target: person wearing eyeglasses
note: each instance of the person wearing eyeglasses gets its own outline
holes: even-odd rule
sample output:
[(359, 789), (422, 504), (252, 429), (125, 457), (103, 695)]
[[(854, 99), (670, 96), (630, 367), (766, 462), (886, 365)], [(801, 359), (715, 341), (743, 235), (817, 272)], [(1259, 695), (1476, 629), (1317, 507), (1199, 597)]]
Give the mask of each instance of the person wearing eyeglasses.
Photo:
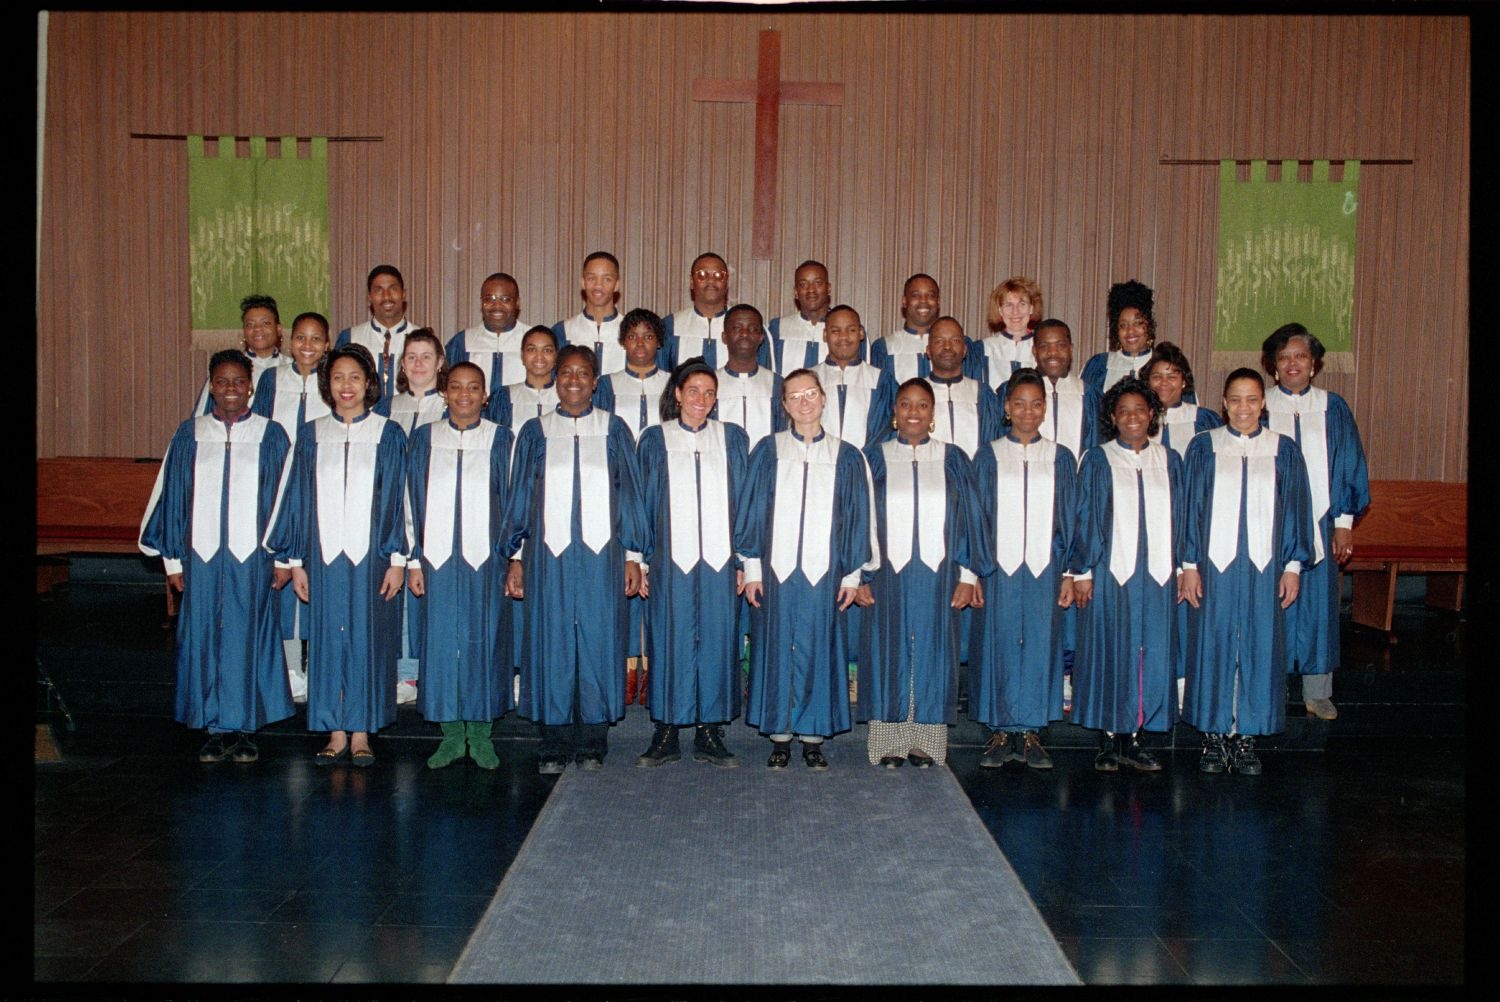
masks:
[[(482, 323), (455, 333), (447, 343), (445, 350), (449, 368), (465, 361), (475, 363), (483, 372), (492, 397), (495, 389), (525, 381), (526, 371), (521, 359), (522, 339), (534, 324), (520, 319), (521, 297), (517, 280), (503, 272), (496, 272), (485, 279), (481, 286), (479, 299)], [(493, 414), (486, 413), (486, 419), (495, 420)]]
[[(663, 325), (664, 339), (660, 366), (668, 372), (691, 357), (701, 357), (712, 367), (719, 368), (725, 364), (725, 355), (720, 343), (728, 313), (730, 270), (722, 256), (712, 252), (705, 252), (695, 257), (689, 270), (690, 305), (664, 318)], [(770, 350), (764, 346), (758, 350), (757, 364), (770, 367)]]

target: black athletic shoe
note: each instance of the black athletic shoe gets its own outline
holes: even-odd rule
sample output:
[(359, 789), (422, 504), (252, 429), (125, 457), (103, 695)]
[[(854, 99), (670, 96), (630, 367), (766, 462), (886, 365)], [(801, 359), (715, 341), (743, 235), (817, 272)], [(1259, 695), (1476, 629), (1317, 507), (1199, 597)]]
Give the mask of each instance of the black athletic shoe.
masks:
[(1198, 764), (1199, 771), (1208, 774), (1221, 774), (1225, 772), (1229, 764), (1229, 756), (1225, 744), (1224, 735), (1216, 733), (1204, 733), (1203, 738), (1203, 752)]
[(1236, 738), (1232, 753), (1234, 770), (1243, 775), (1259, 775), (1262, 771), (1262, 764), (1254, 750), (1254, 737), (1241, 735)]
[(235, 736), (235, 741), (228, 749), (228, 755), (235, 763), (248, 764), (258, 760), (258, 748), (246, 732), (238, 732)]
[(722, 768), (733, 768), (739, 765), (738, 761), (723, 743), (723, 730), (722, 726), (700, 725), (696, 729), (692, 757), (694, 761), (707, 762)]
[(229, 752), (224, 743), (224, 735), (218, 734), (212, 734), (207, 741), (200, 749), (198, 753), (198, 762), (203, 763), (213, 763), (222, 762), (229, 756)]
[(649, 748), (638, 759), (637, 766), (645, 768), (655, 767), (681, 760), (678, 727), (666, 724), (658, 723)]
[(1120, 763), (1131, 767), (1139, 771), (1148, 772), (1161, 771), (1162, 766), (1149, 751), (1141, 745), (1137, 735), (1131, 735), (1128, 740), (1122, 741), (1122, 747), (1119, 756)]

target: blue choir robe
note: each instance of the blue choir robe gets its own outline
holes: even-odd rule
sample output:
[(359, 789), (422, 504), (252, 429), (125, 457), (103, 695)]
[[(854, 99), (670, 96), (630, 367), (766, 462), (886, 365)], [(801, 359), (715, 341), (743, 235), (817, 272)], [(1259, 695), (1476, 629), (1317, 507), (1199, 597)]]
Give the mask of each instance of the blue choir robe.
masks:
[(1087, 361), (1082, 372), (1082, 379), (1100, 398), (1116, 383), (1127, 376), (1143, 377), (1143, 370), (1153, 357), (1150, 348), (1137, 354), (1130, 355), (1118, 350), (1105, 351), (1094, 355)]
[(737, 425), (746, 430), (751, 450), (763, 439), (787, 428), (787, 416), (781, 400), (782, 390), (782, 378), (765, 366), (758, 366), (753, 373), (744, 373), (722, 368), (717, 370), (717, 401), (710, 416), (714, 419)]
[(1113, 439), (1086, 452), (1078, 478), (1078, 511), (1069, 569), (1076, 580), (1091, 577), (1094, 582), (1092, 601), (1078, 613), (1077, 648), (1073, 674), (1073, 721), (1085, 727), (1119, 733), (1169, 730), (1179, 716), (1176, 686), (1176, 553), (1185, 500), (1182, 460), (1171, 449), (1150, 443), (1138, 454)]
[(503, 515), (509, 556), (523, 545), (524, 599), (521, 605), (520, 714), (543, 725), (611, 722), (622, 718), (625, 710), (625, 660), (629, 632), (624, 580), (626, 559), (638, 560), (645, 532), (636, 455), (628, 427), (618, 417), (593, 407), (577, 418), (557, 410), (525, 423), (517, 434), (510, 495)]
[[(782, 376), (799, 368), (814, 368), (827, 362), (827, 346), (824, 340), (825, 321), (811, 322), (797, 310), (786, 315), (772, 319), (768, 327), (771, 361), (770, 366)], [(867, 345), (861, 340), (856, 364), (865, 362), (867, 355)]]
[[(409, 443), (412, 433), (418, 428), (439, 421), (446, 414), (446, 401), (444, 395), (434, 387), (419, 397), (411, 392), (402, 392), (390, 398), (383, 397), (375, 407), (376, 413), (387, 417), (400, 426)], [(425, 635), (424, 618), (421, 608), (425, 600), (404, 589), (395, 601), (401, 604), (401, 616), (404, 627), (402, 635), (401, 658), (404, 662), (402, 678), (413, 678), (412, 672), (419, 670), (415, 663), (421, 659)], [(406, 513), (408, 544), (411, 538), (411, 512)]]
[[(305, 423), (330, 414), (330, 408), (320, 395), (317, 372), (304, 376), (291, 364), (267, 368), (260, 376), (252, 402), (251, 410), (276, 422), (286, 432), (291, 448), (295, 448), (299, 431)], [(306, 637), (306, 607), (288, 585), (276, 593), (277, 615), (281, 638), (285, 640), (300, 640)]]
[[(526, 372), (521, 360), (522, 343), (524, 336), (535, 324), (519, 319), (507, 330), (495, 334), (482, 324), (456, 332), (445, 345), (445, 355), (450, 369), (461, 362), (470, 362), (479, 366), (484, 373), (486, 390), (493, 397), (495, 390), (501, 387), (525, 381)], [(484, 414), (487, 419), (494, 420), (489, 414)]]
[(600, 378), (626, 368), (625, 351), (619, 340), (621, 332), (622, 315), (618, 309), (601, 321), (596, 321), (584, 311), (554, 324), (552, 329), (557, 339), (558, 349), (570, 345), (583, 345), (594, 351), (597, 362), (596, 376)]
[[(898, 386), (914, 377), (929, 378), (932, 365), (926, 354), (927, 335), (903, 327), (873, 342), (869, 348), (869, 363), (890, 371)], [(964, 375), (976, 378), (984, 376), (982, 357), (973, 339), (965, 335), (967, 351), (963, 365)]]
[(1166, 410), (1162, 417), (1158, 434), (1151, 437), (1151, 442), (1157, 442), (1170, 447), (1185, 460), (1188, 447), (1194, 436), (1200, 432), (1223, 426), (1223, 422), (1220, 416), (1212, 410), (1184, 400), (1177, 405)]
[(737, 624), (740, 599), (736, 592), (737, 548), (733, 533), (750, 527), (736, 523), (735, 514), (744, 485), (748, 463), (748, 438), (738, 426), (710, 420), (695, 432), (676, 420), (645, 430), (638, 446), (647, 530), (642, 556), (649, 569), (650, 594), (645, 603), (649, 626), (648, 704), (653, 721), (675, 725), (727, 722), (740, 715), (743, 681), (740, 665), (741, 632)]
[(395, 721), (396, 663), (400, 648), (399, 603), (379, 596), (382, 579), (391, 567), (405, 567), (404, 505), (406, 438), (399, 425), (369, 410), (349, 425), (330, 414), (302, 429), (265, 545), (280, 560), (306, 568), (310, 579), (307, 725), (311, 731), (374, 731)]
[[(1081, 462), (1086, 452), (1098, 443), (1098, 418), (1101, 398), (1077, 376), (1070, 373), (1054, 382), (1044, 377), (1047, 408), (1039, 433), (1045, 438), (1065, 447)], [(997, 394), (1002, 412), (1009, 388), (1007, 383)]]
[(592, 406), (617, 415), (626, 423), (634, 440), (638, 441), (644, 430), (660, 423), (660, 400), (670, 380), (670, 373), (658, 367), (643, 375), (625, 369), (597, 380)]
[[(691, 305), (663, 318), (664, 342), (659, 355), (659, 366), (669, 372), (686, 360), (695, 357), (702, 357), (707, 365), (716, 369), (727, 363), (729, 354), (721, 341), (728, 308), (711, 316), (704, 316)], [(768, 339), (764, 339), (757, 353), (757, 365), (769, 366), (771, 359)]]
[(821, 422), (826, 432), (862, 450), (884, 437), (892, 425), (897, 384), (888, 371), (864, 362), (855, 362), (843, 367), (826, 361), (812, 368), (818, 377), (827, 398)]
[(501, 518), (508, 492), (508, 473), (513, 437), (509, 430), (482, 419), (475, 426), (460, 430), (449, 420), (424, 425), (413, 432), (408, 451), (408, 486), (412, 543), (407, 567), (421, 564), (427, 589), (419, 605), (424, 628), (416, 709), (432, 721), (491, 721), (512, 708), (512, 601), (503, 596), (508, 560), (501, 552), (504, 536)]
[(970, 349), (978, 356), (981, 373), (978, 377), (998, 394), (1016, 369), (1036, 366), (1032, 349), (1034, 334), (1030, 331), (1018, 339), (1002, 331), (981, 339), (973, 344)]
[(1368, 468), (1353, 413), (1340, 395), (1310, 386), (1297, 395), (1276, 386), (1266, 392), (1267, 422), (1272, 429), (1295, 440), (1300, 448), (1307, 469), (1312, 517), (1316, 530), (1313, 540), (1315, 563), (1302, 569), (1300, 597), (1288, 611), (1290, 637), (1287, 651), (1299, 674), (1324, 674), (1341, 666), (1340, 610), (1340, 575), (1337, 561), (1329, 558), (1334, 528), (1352, 528), (1356, 517), (1367, 509), (1370, 502)]
[(976, 611), (971, 651), (969, 716), (995, 730), (1037, 730), (1062, 717), (1065, 610), (1058, 606), (1058, 596), (1072, 546), (1076, 508), (1076, 460), (1068, 449), (1042, 437), (1025, 446), (1009, 435), (991, 442), (975, 459), (978, 505), (984, 516), (984, 545), (997, 571), (983, 580), (985, 605)]
[[(274, 371), (293, 364), (289, 356), (274, 350), (271, 356), (263, 357), (246, 354), (251, 363), (252, 371), (251, 376), (255, 397), (259, 397), (263, 378), (267, 372)], [(209, 379), (205, 380), (189, 417), (193, 417), (212, 413), (213, 407)], [(317, 397), (316, 377), (314, 377), (313, 395)], [(256, 413), (266, 413), (255, 408), (252, 400), (252, 411)]]
[(396, 381), (406, 336), (421, 327), (407, 318), (388, 330), (373, 319), (343, 330), (336, 337), (334, 347), (338, 348), (351, 343), (361, 345), (369, 350), (376, 363), (381, 384), (382, 399), (393, 397), (397, 392)]
[(995, 393), (985, 384), (969, 376), (961, 376), (951, 380), (929, 375), (927, 379), (935, 395), (933, 438), (957, 445), (971, 461), (982, 446), (1004, 434), (1003, 410)]
[(913, 447), (894, 439), (867, 447), (881, 562), (868, 578), (876, 605), (862, 610), (857, 698), (859, 719), (902, 723), (910, 713), (918, 724), (955, 724), (962, 617), (950, 604), (958, 583), (972, 584), (994, 569), (983, 543), (982, 516), (978, 506), (971, 463), (958, 447), (929, 437)]
[(1194, 438), (1187, 459), (1188, 500), (1181, 556), (1183, 567), (1196, 566), (1204, 585), (1200, 607), (1189, 615), (1188, 659), (1183, 696), (1183, 719), (1205, 733), (1275, 734), (1285, 727), (1288, 610), (1281, 609), (1277, 586), (1284, 571), (1298, 571), (1312, 559), (1312, 524), (1306, 470), (1300, 451), (1291, 439), (1264, 428), (1246, 437), (1224, 426)]
[(190, 728), (206, 728), (215, 733), (256, 730), (266, 724), (293, 716), (294, 711), (276, 619), (271, 559), (260, 547), (290, 450), (284, 430), (261, 415), (247, 414), (230, 426), (213, 414), (183, 421), (170, 443), (142, 522), (138, 547), (149, 556), (162, 556), (166, 572), (183, 574), (184, 589), (177, 630), (174, 718)]
[(558, 405), (554, 374), (543, 388), (535, 388), (524, 382), (503, 386), (489, 393), (489, 402), (483, 414), (487, 418), (517, 434), (526, 421), (554, 411)]
[(759, 608), (751, 608), (751, 661), (746, 722), (764, 734), (835, 735), (851, 728), (847, 670), (851, 648), (845, 616), (837, 611), (837, 591), (860, 585), (862, 569), (875, 570), (879, 560), (871, 524), (871, 497), (866, 463), (857, 449), (823, 432), (809, 442), (790, 430), (766, 438), (752, 450), (745, 492), (736, 515), (736, 540), (742, 544), (747, 582), (764, 582)]

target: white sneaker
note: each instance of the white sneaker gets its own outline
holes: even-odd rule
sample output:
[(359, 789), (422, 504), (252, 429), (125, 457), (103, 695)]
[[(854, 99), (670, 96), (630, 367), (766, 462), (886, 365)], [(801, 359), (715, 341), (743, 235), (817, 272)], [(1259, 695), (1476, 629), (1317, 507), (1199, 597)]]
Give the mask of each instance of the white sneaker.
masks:
[(288, 676), (291, 693), (294, 704), (305, 704), (307, 699), (307, 678), (305, 673), (289, 670)]
[(417, 682), (414, 680), (399, 680), (397, 686), (397, 705), (414, 703), (417, 695)]

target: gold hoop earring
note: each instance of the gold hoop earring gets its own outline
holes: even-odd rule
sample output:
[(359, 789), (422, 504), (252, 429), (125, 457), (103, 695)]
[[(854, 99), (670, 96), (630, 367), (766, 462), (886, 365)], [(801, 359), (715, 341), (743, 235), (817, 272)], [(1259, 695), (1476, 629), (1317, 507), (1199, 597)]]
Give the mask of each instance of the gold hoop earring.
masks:
[(935, 420), (929, 423), (929, 433), (935, 432), (936, 428)]
[(891, 427), (896, 430), (899, 427), (897, 419), (893, 416), (891, 423)]

